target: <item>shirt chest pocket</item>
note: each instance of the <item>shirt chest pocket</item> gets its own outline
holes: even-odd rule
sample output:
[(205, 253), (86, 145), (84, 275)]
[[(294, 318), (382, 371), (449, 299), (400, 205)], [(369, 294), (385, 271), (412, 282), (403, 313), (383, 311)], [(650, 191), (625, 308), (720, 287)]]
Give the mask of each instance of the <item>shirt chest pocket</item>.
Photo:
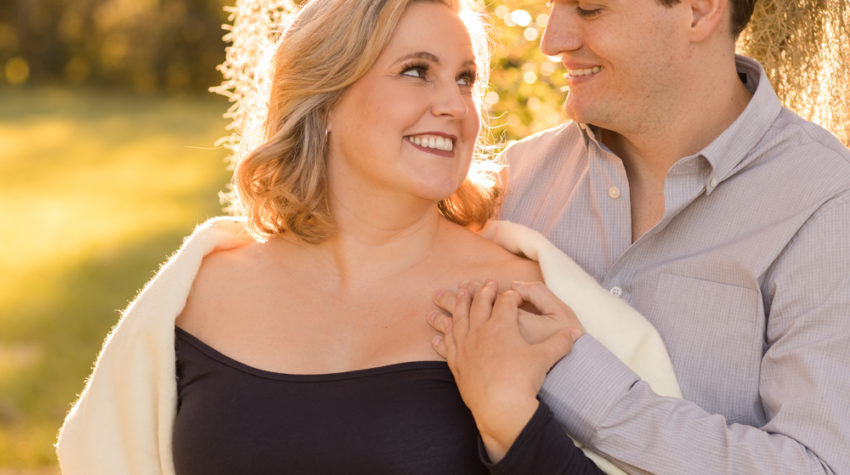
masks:
[(672, 274), (662, 274), (658, 282), (649, 317), (665, 340), (685, 397), (695, 402), (709, 412), (725, 415), (728, 422), (756, 423), (760, 412), (758, 396), (758, 383), (764, 323), (763, 308), (759, 292), (751, 288), (731, 284)]

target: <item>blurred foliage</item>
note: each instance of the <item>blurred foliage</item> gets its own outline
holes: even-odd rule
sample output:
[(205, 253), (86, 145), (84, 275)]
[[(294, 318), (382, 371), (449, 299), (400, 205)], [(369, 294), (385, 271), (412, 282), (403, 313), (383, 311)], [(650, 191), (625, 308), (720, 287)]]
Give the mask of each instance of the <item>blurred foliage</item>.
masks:
[(47, 89), (0, 90), (0, 272), (0, 474), (23, 474), (25, 469), (55, 465), (53, 443), (64, 415), (82, 386), (104, 338), (127, 303), (196, 224), (221, 212), (217, 194), (228, 180), (224, 150), (211, 147), (226, 123), (219, 116), (227, 102), (219, 97), (172, 99), (154, 96), (138, 97), (124, 93), (73, 93)]
[[(118, 88), (142, 93), (187, 91), (201, 93), (222, 80), (215, 67), (224, 60), (223, 24), (228, 20), (224, 7), (230, 0), (4, 0), (0, 4), (0, 86), (31, 84), (81, 85)], [(495, 51), (493, 63), (492, 91), (488, 98), (496, 133), (507, 139), (514, 139), (560, 122), (563, 80), (560, 64), (549, 60), (538, 51), (537, 43), (546, 21), (545, 2), (538, 0), (504, 0), (489, 3), (488, 10), (492, 17)]]
[(505, 0), (491, 3), (488, 7), (493, 27), (491, 34), (494, 42), (493, 67), (490, 88), (486, 101), (492, 120), (490, 125), (495, 128), (495, 135), (503, 140), (515, 140), (556, 125), (565, 119), (562, 107), (564, 100), (565, 72), (559, 58), (548, 58), (540, 52), (538, 45), (548, 18), (548, 9), (541, 0)]
[[(59, 83), (74, 85), (114, 86), (139, 92), (178, 91), (203, 92), (222, 81), (215, 67), (224, 60), (223, 24), (228, 20), (224, 7), (236, 0), (5, 0), (0, 3), (0, 85)], [(850, 106), (847, 101), (848, 53), (850, 10), (847, 0), (806, 0), (799, 2), (761, 0), (754, 16), (753, 26), (742, 35), (741, 50), (762, 61), (785, 104), (805, 117), (825, 125), (850, 144)], [(489, 106), (497, 139), (512, 140), (563, 122), (563, 68), (557, 61), (548, 59), (536, 48), (547, 18), (544, 0), (484, 0), (492, 20), (495, 49)]]
[(0, 5), (0, 84), (20, 84), (24, 82), (108, 85), (141, 92), (203, 90), (219, 81), (215, 67), (224, 57), (220, 26), (226, 19), (222, 0), (4, 0)]

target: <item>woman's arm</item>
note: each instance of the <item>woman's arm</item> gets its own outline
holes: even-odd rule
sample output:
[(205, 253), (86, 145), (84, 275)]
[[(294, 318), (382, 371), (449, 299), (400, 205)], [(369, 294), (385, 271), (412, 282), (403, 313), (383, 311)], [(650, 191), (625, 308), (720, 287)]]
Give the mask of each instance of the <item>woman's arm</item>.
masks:
[(467, 286), (462, 286), (458, 292), (452, 320), (435, 313), (431, 314), (430, 323), (443, 333), (442, 337), (435, 337), (434, 348), (444, 356), (453, 372), (461, 394), (474, 417), (490, 460), (497, 462), (503, 458), (538, 408), (537, 394), (549, 369), (571, 349), (573, 343), (583, 332), (580, 327), (558, 331), (539, 343), (529, 344), (519, 333), (519, 307), (525, 302), (519, 292), (511, 290), (498, 294), (498, 284), (490, 279), (473, 296)]

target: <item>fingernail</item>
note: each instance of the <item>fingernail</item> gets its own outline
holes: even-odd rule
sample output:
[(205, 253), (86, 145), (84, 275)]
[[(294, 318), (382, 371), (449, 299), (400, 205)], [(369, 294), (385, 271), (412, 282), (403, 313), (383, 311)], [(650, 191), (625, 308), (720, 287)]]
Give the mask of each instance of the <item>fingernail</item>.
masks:
[(433, 323), (433, 322), (438, 314), (439, 313), (435, 310), (430, 312), (429, 312), (426, 317), (428, 321)]
[(434, 336), (432, 339), (432, 345), (435, 346), (439, 345), (442, 339), (442, 337), (440, 336)]
[(570, 335), (573, 342), (574, 344), (581, 336), (577, 330), (572, 330), (571, 332), (570, 330)]
[(520, 288), (522, 286), (521, 282), (517, 281), (512, 281), (511, 284), (511, 288), (515, 290)]
[(438, 300), (444, 293), (444, 291), (443, 289), (439, 289), (435, 291), (434, 291), (432, 295), (434, 300)]

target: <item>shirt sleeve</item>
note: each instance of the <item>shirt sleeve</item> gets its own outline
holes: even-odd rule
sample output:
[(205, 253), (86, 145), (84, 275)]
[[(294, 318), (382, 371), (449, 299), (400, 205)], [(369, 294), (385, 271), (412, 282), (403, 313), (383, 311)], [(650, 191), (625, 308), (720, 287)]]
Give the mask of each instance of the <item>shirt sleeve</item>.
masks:
[(633, 372), (590, 335), (584, 335), (547, 376), (540, 397), (549, 405), (555, 416), (577, 440), (617, 461), (626, 471), (640, 473), (702, 473), (709, 467), (712, 473), (841, 473), (850, 469), (850, 338), (850, 203), (850, 194), (829, 201), (809, 219), (774, 263), (764, 280), (764, 293), (767, 323), (759, 377), (759, 392), (766, 423), (761, 427), (730, 423), (721, 415), (711, 414), (687, 400), (658, 396)]
[(575, 475), (604, 473), (570, 440), (545, 403), (541, 402), (537, 410), (517, 438), (503, 459), (496, 464), (490, 463), (480, 437), (478, 443), (480, 458), (491, 474), (499, 475), (522, 474), (566, 474)]

